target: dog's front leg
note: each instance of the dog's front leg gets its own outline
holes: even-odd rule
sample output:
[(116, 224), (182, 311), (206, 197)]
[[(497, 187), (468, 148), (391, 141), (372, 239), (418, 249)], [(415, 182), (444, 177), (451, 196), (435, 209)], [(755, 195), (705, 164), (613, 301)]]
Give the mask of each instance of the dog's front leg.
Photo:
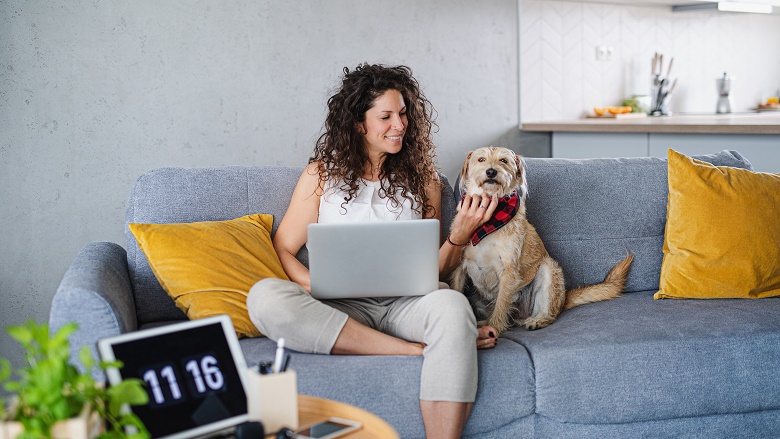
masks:
[(464, 294), (464, 289), (467, 277), (466, 271), (461, 264), (457, 267), (452, 273), (450, 278), (451, 288)]
[(500, 334), (504, 332), (514, 324), (511, 321), (510, 314), (512, 306), (512, 299), (515, 292), (515, 285), (503, 279), (499, 283), (499, 293), (492, 313), (488, 320), (487, 324), (495, 329)]

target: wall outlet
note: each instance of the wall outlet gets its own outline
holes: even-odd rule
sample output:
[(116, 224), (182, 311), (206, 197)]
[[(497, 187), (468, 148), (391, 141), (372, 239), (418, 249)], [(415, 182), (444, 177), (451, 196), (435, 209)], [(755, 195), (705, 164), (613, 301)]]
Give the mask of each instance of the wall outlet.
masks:
[(599, 61), (606, 61), (604, 62), (612, 61), (614, 56), (615, 51), (614, 46), (602, 45), (598, 45), (600, 46), (596, 46), (596, 60)]

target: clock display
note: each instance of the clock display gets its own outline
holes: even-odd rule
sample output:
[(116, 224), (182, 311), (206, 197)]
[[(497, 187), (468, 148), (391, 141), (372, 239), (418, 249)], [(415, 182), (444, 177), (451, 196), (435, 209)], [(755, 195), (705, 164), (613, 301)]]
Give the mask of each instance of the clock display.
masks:
[[(187, 393), (196, 397), (211, 392), (225, 390), (225, 379), (219, 363), (214, 354), (209, 353), (182, 360), (180, 365), (170, 362), (161, 363), (148, 368), (142, 368), (139, 375), (146, 383), (150, 396), (150, 404), (161, 406), (168, 404), (173, 404), (186, 401)], [(184, 383), (186, 388), (181, 388)]]
[(160, 437), (210, 424), (247, 413), (246, 395), (233, 357), (220, 324), (213, 324), (116, 344), (112, 347), (116, 357), (122, 359), (123, 365), (119, 372), (123, 379), (132, 377), (143, 380), (149, 397), (149, 404), (131, 408), (143, 421), (154, 438)]

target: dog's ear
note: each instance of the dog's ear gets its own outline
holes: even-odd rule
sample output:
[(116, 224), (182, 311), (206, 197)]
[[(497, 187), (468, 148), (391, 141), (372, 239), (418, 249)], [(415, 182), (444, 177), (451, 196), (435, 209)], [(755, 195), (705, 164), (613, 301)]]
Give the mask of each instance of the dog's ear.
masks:
[(474, 151), (470, 151), (467, 156), (465, 160), (462, 168), (460, 173), (459, 190), (461, 196), (465, 195), (466, 187), (466, 182), (470, 160), (470, 158)]
[(521, 185), (524, 181), (524, 168), (523, 163), (519, 155), (515, 154), (514, 153), (514, 158), (517, 170), (516, 175), (517, 178)]
[(526, 169), (524, 160), (519, 155), (515, 154), (514, 157), (517, 169), (517, 173), (516, 175), (518, 183), (518, 189), (520, 197), (524, 199), (528, 196), (528, 186), (526, 176)]

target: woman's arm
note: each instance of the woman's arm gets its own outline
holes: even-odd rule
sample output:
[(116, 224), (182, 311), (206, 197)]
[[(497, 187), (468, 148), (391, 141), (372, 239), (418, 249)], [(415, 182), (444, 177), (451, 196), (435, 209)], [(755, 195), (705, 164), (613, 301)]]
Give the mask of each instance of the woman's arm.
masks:
[(318, 171), (318, 163), (312, 163), (307, 166), (300, 177), (294, 191), (288, 208), (274, 236), (273, 244), (285, 272), (291, 280), (297, 283), (310, 292), (310, 277), (309, 270), (294, 257), (307, 241), (307, 225), (318, 222), (319, 205), (322, 192)]
[[(460, 201), (457, 213), (450, 228), (450, 234), (448, 238), (440, 248), (439, 255), (440, 280), (447, 282), (449, 275), (455, 268), (460, 261), (462, 251), (465, 246), (459, 244), (468, 244), (474, 232), (483, 224), (489, 220), (496, 208), (498, 203), (497, 199), (485, 195), (477, 196), (466, 196)], [(441, 221), (441, 182), (437, 174), (426, 190), (429, 202), (435, 209), (433, 217)]]
[[(447, 282), (449, 274), (453, 271), (459, 262), (464, 246), (451, 244), (467, 244), (478, 227), (490, 219), (498, 204), (497, 198), (484, 196), (465, 196), (458, 206), (458, 211), (451, 225), (449, 239), (440, 247), (439, 256), (440, 280)], [(483, 326), (478, 328), (476, 343), (477, 349), (486, 349), (493, 348), (497, 345), (496, 330), (489, 326)], [(427, 189), (428, 200), (435, 209), (434, 218), (441, 220), (441, 183), (437, 176)]]

